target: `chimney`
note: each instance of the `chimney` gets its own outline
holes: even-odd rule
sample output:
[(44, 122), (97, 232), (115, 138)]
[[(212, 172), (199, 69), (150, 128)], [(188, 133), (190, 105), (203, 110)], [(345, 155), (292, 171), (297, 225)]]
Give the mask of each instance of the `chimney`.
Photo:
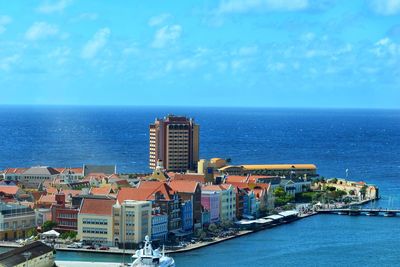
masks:
[(63, 193), (57, 193), (55, 197), (55, 199), (58, 205), (60, 205), (64, 206), (65, 204), (65, 194)]

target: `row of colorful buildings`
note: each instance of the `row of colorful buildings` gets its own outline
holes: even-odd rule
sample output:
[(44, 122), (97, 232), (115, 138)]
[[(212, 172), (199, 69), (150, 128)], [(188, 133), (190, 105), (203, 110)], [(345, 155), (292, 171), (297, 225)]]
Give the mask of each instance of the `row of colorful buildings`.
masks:
[[(13, 227), (0, 220), (1, 229), (2, 237), (9, 240), (25, 237), (29, 229), (50, 220), (57, 224), (55, 230), (62, 232), (73, 231), (77, 232), (77, 238), (87, 244), (102, 244), (111, 246), (130, 247), (142, 241), (145, 235), (151, 236), (153, 240), (165, 241), (192, 235), (198, 229), (225, 222), (233, 222), (243, 218), (253, 219), (265, 214), (274, 208), (273, 190), (279, 186), (283, 187), (289, 194), (308, 189), (311, 181), (297, 177), (288, 178), (284, 177), (241, 173), (233, 175), (227, 172), (218, 172), (225, 161), (213, 158), (211, 161), (199, 160), (200, 171), (183, 173), (169, 172), (164, 168), (162, 162), (158, 162), (152, 174), (133, 179), (117, 174), (115, 166), (85, 166), (81, 168), (54, 168), (41, 166), (29, 168), (11, 168), (3, 171), (3, 179), (0, 183), (0, 199), (5, 209), (20, 210), (30, 219), (16, 215)], [(279, 168), (294, 169), (299, 165), (281, 166)]]

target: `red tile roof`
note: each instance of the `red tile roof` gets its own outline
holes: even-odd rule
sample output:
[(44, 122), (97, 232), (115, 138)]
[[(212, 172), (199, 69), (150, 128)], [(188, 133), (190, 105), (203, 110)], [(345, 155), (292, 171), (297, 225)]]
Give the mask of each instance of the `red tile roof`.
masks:
[(31, 194), (33, 197), (34, 201), (38, 201), (43, 194), (44, 196), (44, 192), (34, 191), (32, 191)]
[(21, 174), (25, 172), (28, 168), (6, 168), (8, 169), (4, 170), (4, 174)]
[(170, 186), (163, 182), (155, 181), (141, 181), (138, 188), (121, 188), (117, 196), (119, 203), (121, 203), (126, 200), (155, 200), (156, 194), (161, 194), (165, 200), (172, 200), (173, 194), (175, 194), (174, 190)]
[(199, 184), (199, 183), (195, 181), (179, 180), (171, 180), (173, 181), (169, 182), (169, 186), (175, 191), (178, 192), (195, 193), (196, 189)]
[(80, 214), (88, 214), (101, 215), (105, 215), (107, 216), (112, 215), (112, 206), (117, 202), (113, 199), (93, 199), (85, 198), (87, 199), (83, 199), (82, 206), (81, 204)]
[(67, 173), (69, 171), (74, 174), (83, 174), (83, 168), (53, 168), (56, 170), (60, 173), (65, 173), (63, 172)]
[(179, 173), (175, 173), (169, 172), (168, 175), (169, 176), (171, 180), (180, 180), (195, 181), (201, 183), (205, 183), (205, 176), (201, 174), (186, 174), (188, 173), (183, 174)]
[(9, 195), (13, 195), (17, 194), (17, 192), (21, 189), (17, 186), (0, 186), (0, 193), (6, 194)]
[(119, 185), (117, 186), (125, 187), (129, 187), (131, 186), (127, 180), (125, 179), (112, 179), (114, 180), (110, 180), (109, 183)]
[(264, 175), (266, 176), (260, 175), (250, 175), (249, 178), (249, 182), (253, 182), (253, 183), (257, 182), (258, 179), (273, 179), (277, 177), (278, 176), (270, 176)]

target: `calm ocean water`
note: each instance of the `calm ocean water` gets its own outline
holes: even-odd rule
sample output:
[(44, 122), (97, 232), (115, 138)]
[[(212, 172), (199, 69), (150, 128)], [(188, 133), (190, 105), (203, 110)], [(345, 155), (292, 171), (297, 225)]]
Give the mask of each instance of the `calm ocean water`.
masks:
[[(1, 106), (0, 111), (0, 168), (39, 165), (64, 166), (80, 166), (84, 163), (116, 164), (119, 172), (148, 172), (148, 123), (169, 113), (194, 117), (201, 128), (201, 158), (220, 157), (231, 158), (234, 163), (316, 163), (321, 175), (331, 177), (343, 177), (347, 167), (351, 179), (368, 181), (379, 186), (383, 197), (378, 206), (400, 207), (400, 110), (342, 110), (308, 109), (255, 109), (233, 108), (183, 108), (161, 107), (136, 108), (131, 107), (23, 107)], [(186, 254), (175, 256), (178, 266), (242, 266), (246, 265), (263, 266), (319, 266), (323, 264), (329, 266), (352, 266), (356, 265), (373, 266), (400, 266), (400, 218), (380, 218), (329, 216), (313, 217), (288, 225), (234, 240)], [(91, 256), (74, 254), (72, 258), (89, 260)], [(58, 258), (71, 258), (71, 254), (58, 253)], [(109, 261), (120, 261), (114, 257), (110, 256)]]

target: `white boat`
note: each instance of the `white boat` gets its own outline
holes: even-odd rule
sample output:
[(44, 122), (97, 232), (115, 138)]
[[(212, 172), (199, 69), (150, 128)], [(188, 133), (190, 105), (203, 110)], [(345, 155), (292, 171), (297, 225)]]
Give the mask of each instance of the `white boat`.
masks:
[(150, 239), (147, 235), (145, 238), (144, 248), (137, 250), (135, 254), (132, 256), (133, 260), (131, 267), (175, 267), (175, 263), (172, 257), (165, 256), (164, 247), (162, 253), (160, 253), (159, 249), (157, 249), (153, 250)]

